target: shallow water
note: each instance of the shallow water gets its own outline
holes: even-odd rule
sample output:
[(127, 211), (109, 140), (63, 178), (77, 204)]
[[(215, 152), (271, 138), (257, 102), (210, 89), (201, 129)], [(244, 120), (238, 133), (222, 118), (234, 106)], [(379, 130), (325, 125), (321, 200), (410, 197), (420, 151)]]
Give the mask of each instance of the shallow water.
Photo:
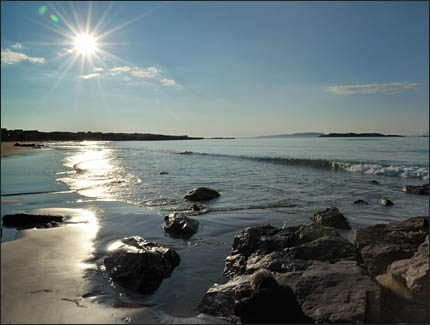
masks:
[[(94, 302), (111, 303), (119, 299), (126, 302), (153, 304), (169, 315), (179, 317), (190, 317), (197, 314), (195, 307), (210, 285), (227, 281), (222, 274), (225, 258), (230, 252), (234, 235), (247, 226), (271, 223), (275, 226), (287, 226), (311, 222), (312, 213), (334, 205), (346, 216), (352, 227), (406, 219), (413, 216), (429, 214), (429, 196), (412, 195), (401, 192), (401, 186), (428, 183), (429, 138), (408, 137), (403, 138), (309, 138), (131, 142), (111, 142), (47, 143), (52, 150), (2, 158), (2, 199), (20, 199), (22, 203), (2, 205), (1, 214), (53, 207), (90, 209), (97, 218), (98, 229), (94, 245), (94, 257), (89, 263), (88, 275), (94, 280)], [(116, 239), (136, 234), (152, 241), (165, 243), (178, 251), (182, 262), (153, 295), (145, 296), (134, 294), (112, 284), (99, 267), (109, 244)], [(183, 199), (187, 191), (198, 186), (208, 186), (222, 193), (219, 198), (204, 203), (208, 209), (208, 213), (192, 216), (200, 222), (199, 231), (188, 240), (171, 238), (164, 233), (162, 226), (164, 216), (172, 212), (191, 213), (191, 204)], [(17, 232), (12, 229), (3, 229), (3, 240), (13, 240)], [(382, 197), (390, 198), (395, 204), (390, 207), (380, 206), (377, 200)], [(368, 201), (370, 205), (353, 205), (358, 198)], [(354, 230), (343, 233), (352, 240)], [(369, 180), (378, 180), (379, 185), (370, 184)]]

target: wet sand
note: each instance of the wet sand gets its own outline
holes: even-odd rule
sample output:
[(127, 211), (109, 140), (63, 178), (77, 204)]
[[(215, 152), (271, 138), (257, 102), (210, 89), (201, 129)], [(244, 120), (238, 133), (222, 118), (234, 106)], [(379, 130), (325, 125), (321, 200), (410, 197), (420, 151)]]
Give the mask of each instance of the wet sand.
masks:
[(85, 269), (90, 266), (84, 262), (91, 257), (92, 243), (96, 234), (97, 227), (90, 211), (76, 209), (41, 209), (33, 213), (60, 214), (65, 214), (73, 216), (71, 221), (79, 223), (66, 225), (56, 228), (23, 230), (17, 240), (1, 243), (1, 324), (70, 324), (87, 323), (94, 324), (127, 323), (159, 323), (153, 312), (148, 308), (128, 309), (122, 308), (115, 308), (92, 303), (90, 298), (84, 298), (92, 286), (85, 276)]
[[(23, 147), (15, 146), (13, 145), (17, 142), (1, 142), (1, 157), (5, 157), (13, 155), (23, 154), (24, 153), (39, 150), (45, 150), (43, 149), (34, 149), (31, 147)], [(34, 142), (18, 142), (21, 143), (36, 143)]]

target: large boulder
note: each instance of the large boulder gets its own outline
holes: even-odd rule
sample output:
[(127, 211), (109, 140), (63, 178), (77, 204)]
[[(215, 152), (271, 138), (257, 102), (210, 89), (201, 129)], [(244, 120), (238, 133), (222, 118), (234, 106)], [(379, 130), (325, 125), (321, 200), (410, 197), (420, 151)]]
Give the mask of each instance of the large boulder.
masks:
[(344, 324), (359, 323), (375, 323), (380, 322), (383, 316), (381, 312), (381, 289), (359, 265), (354, 261), (340, 261), (333, 264), (322, 262), (313, 262), (302, 274), (295, 284), (295, 293), (304, 313), (318, 323), (340, 323)]
[(386, 272), (389, 265), (398, 260), (411, 258), (417, 250), (419, 245), (423, 243), (429, 231), (429, 217), (413, 217), (404, 221), (387, 224), (379, 224), (372, 226), (367, 226), (359, 227), (355, 232), (355, 242), (356, 246), (360, 251), (363, 260), (367, 266), (369, 273), (375, 276)]
[(425, 184), (423, 185), (415, 186), (411, 185), (407, 185), (402, 187), (402, 191), (413, 194), (424, 195), (429, 195), (429, 184)]
[(425, 241), (419, 246), (417, 251), (411, 258), (394, 261), (387, 269), (387, 273), (379, 275), (376, 279), (387, 289), (386, 296), (386, 305), (390, 307), (389, 312), (393, 315), (396, 322), (417, 323), (424, 323), (428, 324), (430, 322), (429, 311), (429, 307), (430, 303), (429, 298), (430, 287), (429, 283), (430, 279), (429, 262), (429, 236), (427, 236)]
[(29, 214), (21, 213), (17, 213), (19, 214), (7, 215), (3, 216), (3, 226), (8, 227), (12, 227), (20, 229), (35, 228), (33, 227), (40, 228), (48, 228), (55, 227), (59, 226), (59, 222), (61, 222), (64, 220), (64, 216), (48, 215)]
[(163, 227), (166, 232), (175, 236), (190, 236), (197, 232), (199, 224), (199, 222), (184, 215), (179, 213), (173, 213), (168, 216), (165, 216), (164, 221)]
[(136, 291), (143, 294), (149, 294), (156, 290), (161, 284), (163, 279), (169, 277), (175, 267), (179, 265), (180, 261), (179, 255), (173, 250), (164, 245), (156, 243), (149, 242), (142, 238), (137, 236), (122, 239), (117, 241), (110, 246), (109, 257), (104, 259), (104, 264), (107, 272), (113, 281), (128, 289)]
[(347, 229), (347, 230), (351, 229), (351, 228), (343, 214), (335, 207), (331, 207), (333, 208), (328, 208), (325, 210), (317, 212), (313, 214), (313, 220), (318, 223), (324, 226), (336, 228), (341, 229)]
[(240, 324), (240, 319), (234, 313), (234, 293), (236, 290), (242, 292), (250, 292), (251, 288), (250, 283), (250, 275), (244, 275), (235, 278), (224, 284), (213, 284), (208, 290), (197, 306), (197, 310), (202, 313), (212, 315), (225, 320), (233, 324)]
[(347, 240), (338, 233), (335, 229), (322, 226), (318, 224), (312, 224), (283, 228), (276, 228), (270, 225), (265, 225), (257, 227), (249, 227), (244, 229), (234, 238), (231, 255), (227, 257), (224, 272), (225, 276), (232, 277), (244, 274), (251, 274), (258, 268), (263, 267), (273, 271), (281, 273), (304, 269), (310, 264), (306, 261), (324, 261), (333, 263), (342, 260), (346, 260), (361, 261), (359, 251)]
[(212, 199), (217, 197), (221, 195), (216, 191), (212, 189), (204, 187), (199, 187), (190, 191), (186, 194), (184, 198), (187, 200), (192, 201), (203, 201)]

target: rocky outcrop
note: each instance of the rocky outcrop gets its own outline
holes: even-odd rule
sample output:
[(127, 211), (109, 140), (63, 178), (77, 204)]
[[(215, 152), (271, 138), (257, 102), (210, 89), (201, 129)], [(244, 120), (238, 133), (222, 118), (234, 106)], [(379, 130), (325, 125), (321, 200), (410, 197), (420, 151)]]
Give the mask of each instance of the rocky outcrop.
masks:
[(430, 289), (429, 252), (429, 236), (427, 235), (426, 240), (419, 246), (417, 251), (411, 258), (398, 260), (392, 263), (387, 269), (387, 273), (379, 275), (376, 279), (386, 288), (385, 297), (385, 305), (389, 308), (389, 312), (393, 315), (396, 322), (420, 323), (428, 324), (430, 321), (429, 310), (430, 300), (429, 293)]
[(113, 281), (128, 289), (136, 291), (143, 294), (149, 294), (156, 290), (161, 284), (163, 279), (169, 277), (175, 267), (179, 265), (180, 261), (179, 255), (173, 250), (161, 244), (149, 242), (142, 238), (137, 236), (125, 238), (120, 240), (111, 245), (110, 256), (104, 259), (104, 264), (107, 272)]
[(187, 193), (184, 198), (187, 200), (192, 201), (203, 201), (212, 199), (220, 196), (220, 194), (216, 191), (212, 189), (204, 187), (200, 187), (192, 190)]
[(418, 186), (408, 185), (402, 187), (402, 191), (413, 194), (424, 195), (429, 195), (429, 184), (426, 184)]
[(414, 217), (401, 222), (395, 222), (388, 224), (381, 224), (370, 226), (359, 227), (355, 232), (355, 243), (360, 252), (364, 262), (367, 266), (369, 273), (375, 276), (386, 272), (388, 266), (395, 261), (403, 259), (411, 258), (418, 249), (418, 246), (423, 243), (429, 231), (429, 217)]
[(395, 204), (390, 200), (386, 198), (380, 198), (382, 199), (378, 199), (380, 200), (378, 201), (380, 205), (385, 206), (391, 206)]
[(13, 227), (18, 229), (39, 228), (47, 228), (56, 227), (60, 226), (59, 222), (63, 222), (64, 218), (63, 216), (47, 215), (29, 214), (21, 213), (17, 213), (19, 214), (7, 215), (3, 216), (3, 226), (8, 227)]
[(175, 236), (190, 236), (197, 232), (199, 224), (199, 222), (184, 215), (179, 213), (173, 213), (168, 216), (165, 216), (164, 221), (163, 227), (166, 232)]
[(313, 214), (313, 220), (318, 223), (324, 226), (336, 228), (341, 229), (347, 229), (347, 230), (351, 229), (351, 228), (343, 214), (335, 207), (331, 207), (333, 208), (327, 208), (326, 210), (317, 212)]
[(231, 255), (226, 258), (224, 274), (232, 279), (222, 285), (213, 285), (202, 299), (198, 307), (199, 311), (211, 314), (234, 323), (239, 323), (237, 317), (233, 315), (233, 300), (234, 290), (249, 290), (249, 277), (255, 271), (261, 268), (265, 268), (272, 271), (280, 284), (287, 284), (292, 288), (306, 315), (317, 322), (343, 323), (376, 322), (381, 318), (380, 305), (381, 290), (376, 282), (372, 280), (365, 269), (360, 265), (361, 259), (357, 249), (334, 229), (314, 224), (283, 228), (278, 228), (268, 225), (247, 228), (241, 231), (234, 239)]

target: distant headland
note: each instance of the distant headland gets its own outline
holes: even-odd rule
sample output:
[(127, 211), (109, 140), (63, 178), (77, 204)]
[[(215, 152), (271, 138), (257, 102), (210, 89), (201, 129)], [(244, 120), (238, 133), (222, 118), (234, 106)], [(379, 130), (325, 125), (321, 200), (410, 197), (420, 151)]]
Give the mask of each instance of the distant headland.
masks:
[(181, 135), (177, 136), (173, 135), (168, 135), (144, 133), (113, 133), (91, 132), (63, 132), (59, 131), (55, 132), (41, 132), (37, 130), (24, 130), (20, 129), (10, 130), (3, 128), (1, 130), (1, 141), (86, 141), (135, 141), (150, 140), (148, 141), (161, 140), (200, 140), (204, 137), (190, 137), (186, 135)]
[(328, 134), (324, 134), (318, 136), (320, 137), (404, 137), (404, 135), (386, 135), (379, 133), (330, 133)]

